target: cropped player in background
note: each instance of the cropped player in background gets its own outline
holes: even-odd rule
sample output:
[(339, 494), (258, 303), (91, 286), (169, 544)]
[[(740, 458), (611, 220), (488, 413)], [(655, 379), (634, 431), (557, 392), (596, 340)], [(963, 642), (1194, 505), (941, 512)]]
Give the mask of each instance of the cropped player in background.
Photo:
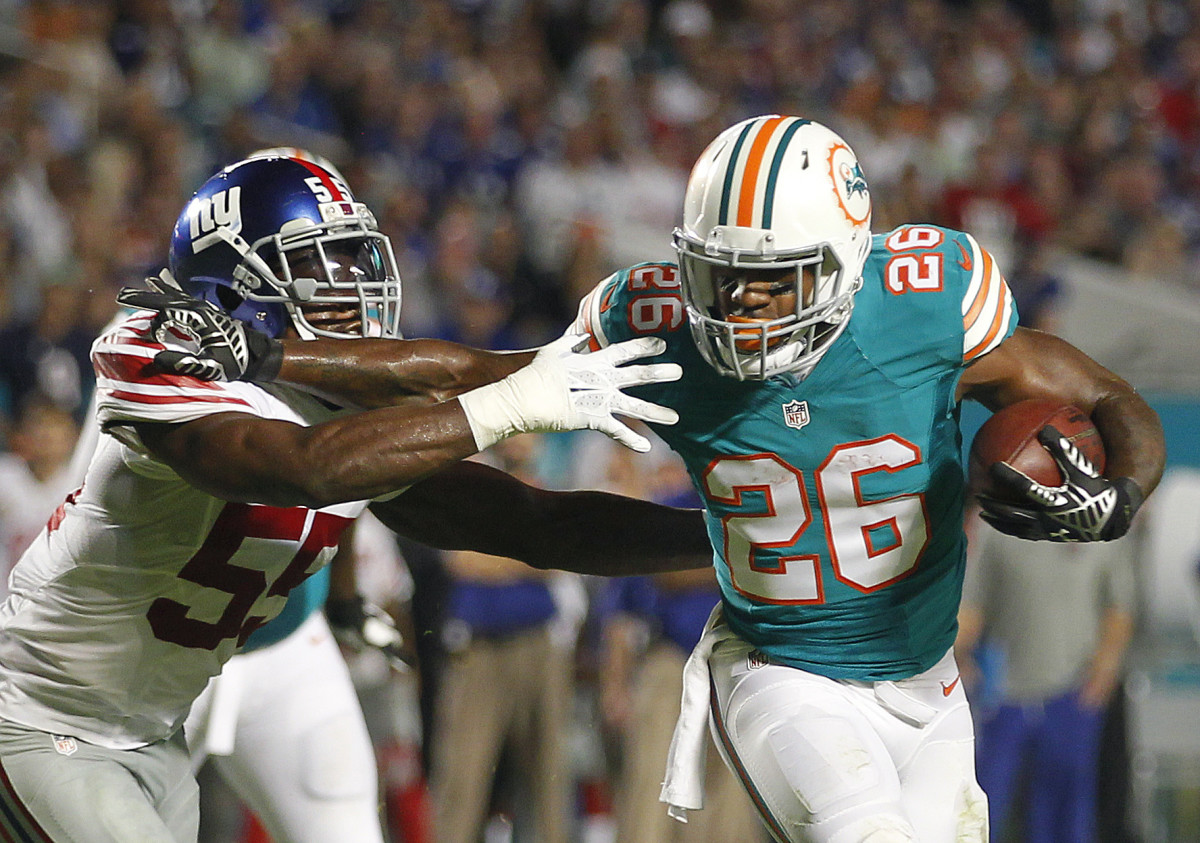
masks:
[(78, 426), (69, 412), (33, 392), (25, 400), (7, 437), (9, 450), (0, 456), (0, 594), (6, 594), (9, 570), (45, 525), (46, 520), (76, 484), (69, 469), (71, 453), (78, 435)]
[[(615, 565), (673, 568), (702, 566), (709, 557), (698, 514), (602, 494), (541, 492), (487, 467), (462, 465), (434, 473), (505, 436), (524, 431), (597, 427), (638, 448), (648, 444), (614, 419), (612, 411), (669, 422), (674, 414), (624, 397), (617, 387), (676, 374), (670, 367), (616, 367), (653, 349), (647, 340), (606, 357), (572, 353), (572, 341), (560, 341), (534, 354), (494, 355), (442, 344), (396, 342), (400, 283), (388, 241), (341, 181), (313, 162), (281, 157), (240, 161), (205, 182), (176, 223), (169, 264), (181, 287), (197, 297), (195, 317), (228, 311), (240, 327), (235, 350), (246, 352), (249, 335), (362, 342), (365, 358), (384, 356), (391, 381), (421, 400), (372, 411), (348, 412), (288, 386), (209, 382), (159, 370), (151, 361), (168, 344), (186, 343), (186, 331), (162, 328), (151, 313), (136, 314), (97, 340), (93, 349), (102, 435), (80, 490), (71, 494), (13, 570), (10, 595), (0, 611), (0, 816), (10, 838), (91, 843), (195, 840), (198, 817), (195, 785), (180, 726), (193, 700), (249, 635), (281, 610), (290, 589), (331, 558), (341, 533), (367, 505), (390, 527), (434, 546), (475, 548), (543, 566), (560, 559), (606, 571)], [(266, 361), (283, 376), (286, 361)]]
[[(1041, 487), (1000, 467), (995, 472), (1028, 501), (1025, 506), (983, 501), (990, 524), (1028, 539), (1103, 541), (1124, 535), (1140, 503), (1160, 480), (1166, 449), (1157, 416), (1128, 384), (1068, 344), (1050, 335), (1018, 328), (1014, 303), (995, 261), (969, 234), (917, 224), (872, 236), (870, 188), (855, 154), (839, 135), (808, 119), (771, 115), (740, 122), (714, 140), (692, 170), (675, 244), (681, 263), (641, 264), (613, 274), (584, 299), (573, 331), (586, 333), (597, 351), (633, 337), (659, 337), (684, 377), (633, 391), (678, 411), (679, 423), (655, 430), (682, 457), (702, 498), (723, 598), (685, 669), (683, 702), (661, 798), (678, 818), (702, 806), (706, 720), (722, 753), (777, 840), (819, 843), (985, 840), (987, 805), (974, 777), (972, 724), (952, 653), (964, 566), (963, 483), (959, 403), (967, 397), (995, 409), (1031, 396), (1061, 398), (1092, 414), (1109, 458), (1103, 477), (1060, 437), (1046, 440), (1067, 471), (1062, 487)], [(303, 376), (313, 388), (350, 388), (336, 376), (349, 362), (334, 349), (323, 362), (305, 354)], [(221, 371), (245, 376), (240, 364)], [(286, 348), (284, 361), (306, 349)]]

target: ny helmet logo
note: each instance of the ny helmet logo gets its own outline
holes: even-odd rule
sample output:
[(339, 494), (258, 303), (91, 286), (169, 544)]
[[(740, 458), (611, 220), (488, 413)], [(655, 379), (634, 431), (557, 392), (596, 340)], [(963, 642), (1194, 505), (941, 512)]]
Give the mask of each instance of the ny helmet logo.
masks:
[(786, 425), (792, 428), (799, 430), (809, 423), (810, 419), (810, 415), (807, 401), (802, 401), (794, 400), (782, 405), (784, 420)]
[(226, 229), (229, 234), (239, 234), (242, 227), (240, 204), (241, 186), (232, 186), (227, 190), (216, 192), (210, 197), (196, 197), (188, 210), (190, 235), (194, 252), (199, 252), (215, 242), (225, 242), (226, 238), (217, 233), (218, 228)]

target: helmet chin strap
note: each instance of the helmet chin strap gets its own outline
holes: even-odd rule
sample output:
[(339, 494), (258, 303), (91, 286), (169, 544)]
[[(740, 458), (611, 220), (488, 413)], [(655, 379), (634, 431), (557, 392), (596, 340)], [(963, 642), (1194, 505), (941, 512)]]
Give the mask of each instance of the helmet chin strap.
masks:
[(212, 234), (225, 242), (242, 257), (242, 263), (234, 269), (233, 275), (235, 280), (243, 284), (247, 291), (257, 290), (262, 284), (260, 277), (273, 278), (274, 273), (264, 259), (250, 248), (249, 243), (237, 233), (226, 227), (222, 226), (217, 228)]

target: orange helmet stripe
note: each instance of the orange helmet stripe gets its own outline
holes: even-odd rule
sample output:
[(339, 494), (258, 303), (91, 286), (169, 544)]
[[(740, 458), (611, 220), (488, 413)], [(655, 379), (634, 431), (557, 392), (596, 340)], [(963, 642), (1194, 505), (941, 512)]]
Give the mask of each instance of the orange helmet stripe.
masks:
[(775, 116), (764, 122), (750, 148), (744, 170), (739, 196), (736, 225), (744, 227), (751, 227), (753, 220), (754, 196), (761, 167), (766, 149), (776, 129), (786, 118), (781, 116)]

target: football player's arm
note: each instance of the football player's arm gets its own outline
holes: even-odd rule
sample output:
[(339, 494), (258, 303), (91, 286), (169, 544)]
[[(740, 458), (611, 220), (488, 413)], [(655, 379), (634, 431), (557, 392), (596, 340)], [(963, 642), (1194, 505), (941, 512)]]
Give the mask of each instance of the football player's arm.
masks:
[(958, 398), (972, 398), (992, 410), (1029, 398), (1058, 398), (1071, 403), (1090, 414), (1105, 444), (1106, 458), (1105, 475), (1111, 478), (1129, 477), (1136, 482), (1143, 495), (1149, 495), (1160, 481), (1165, 465), (1166, 447), (1161, 423), (1156, 413), (1128, 383), (1065, 341), (1053, 335), (1026, 328), (1017, 328), (1015, 332), (995, 349), (979, 358), (965, 369), (958, 388)]
[(1105, 607), (1099, 624), (1097, 641), (1079, 695), (1083, 704), (1094, 709), (1101, 709), (1109, 703), (1122, 678), (1124, 659), (1135, 630), (1135, 618), (1129, 610), (1118, 606)]
[(953, 646), (956, 661), (967, 688), (973, 690), (981, 684), (982, 672), (975, 655), (975, 649), (981, 639), (984, 626), (984, 614), (982, 608), (964, 599), (960, 606), (957, 618), (958, 622), (958, 629), (955, 642)]
[(599, 686), (601, 715), (606, 726), (617, 731), (623, 731), (629, 727), (634, 719), (633, 682), (638, 657), (649, 637), (644, 620), (622, 611), (617, 611), (605, 620), (602, 626), (597, 681)]
[(334, 339), (318, 339), (313, 341), (286, 340), (281, 343), (282, 359), (275, 381), (300, 388), (344, 406), (375, 408), (404, 403), (432, 403), (447, 400), (473, 388), (499, 380), (531, 362), (535, 351), (504, 353), (480, 350), (451, 342), (431, 339), (409, 340), (362, 339), (351, 342)]
[(139, 422), (132, 425), (146, 448), (190, 484), (220, 499), (285, 507), (294, 506), (317, 508), (343, 502), (375, 498), (416, 482), (434, 472), (479, 450), (462, 407), (456, 400), (432, 406), (400, 406), (349, 414), (309, 427), (237, 412), (217, 413), (182, 423)]
[(386, 657), (390, 665), (405, 672), (415, 660), (415, 653), (411, 648), (411, 642), (415, 640), (410, 623), (401, 631), (399, 603), (394, 610), (371, 603), (358, 590), (356, 543), (357, 521), (343, 532), (336, 551), (330, 563), (329, 593), (325, 602), (324, 611), (331, 630), (338, 643), (355, 653), (374, 648)]
[(346, 406), (373, 408), (414, 401), (424, 403), (442, 401), (476, 387), (499, 380), (531, 362), (536, 352), (496, 353), (438, 340), (357, 339), (352, 343), (337, 339), (272, 339), (207, 303), (189, 296), (180, 289), (153, 277), (146, 279), (150, 289), (130, 287), (121, 290), (117, 301), (129, 307), (155, 311), (152, 335), (169, 344), (155, 355), (155, 365), (163, 372), (211, 381), (283, 382)]
[(343, 501), (371, 499), (407, 486), (441, 468), (518, 433), (595, 429), (639, 452), (649, 451), (651, 442), (618, 419), (616, 415), (665, 424), (677, 421), (676, 411), (624, 394), (623, 388), (679, 378), (682, 369), (676, 364), (625, 365), (662, 350), (662, 339), (639, 338), (586, 355), (574, 350), (579, 338), (567, 336), (540, 348), (530, 363), (498, 381), (483, 385), (437, 405), (405, 404), (344, 415), (310, 427), (243, 414), (222, 413), (178, 424), (135, 423), (143, 444), (195, 486), (224, 499), (278, 505), (320, 507)]
[(393, 530), (416, 541), (443, 549), (466, 549), (520, 560), (534, 567), (605, 576), (654, 573), (712, 566), (712, 553), (701, 510), (679, 509), (603, 492), (555, 492), (532, 487), (507, 474), (474, 462), (463, 462), (430, 477), (392, 499), (372, 504), (372, 511)]

